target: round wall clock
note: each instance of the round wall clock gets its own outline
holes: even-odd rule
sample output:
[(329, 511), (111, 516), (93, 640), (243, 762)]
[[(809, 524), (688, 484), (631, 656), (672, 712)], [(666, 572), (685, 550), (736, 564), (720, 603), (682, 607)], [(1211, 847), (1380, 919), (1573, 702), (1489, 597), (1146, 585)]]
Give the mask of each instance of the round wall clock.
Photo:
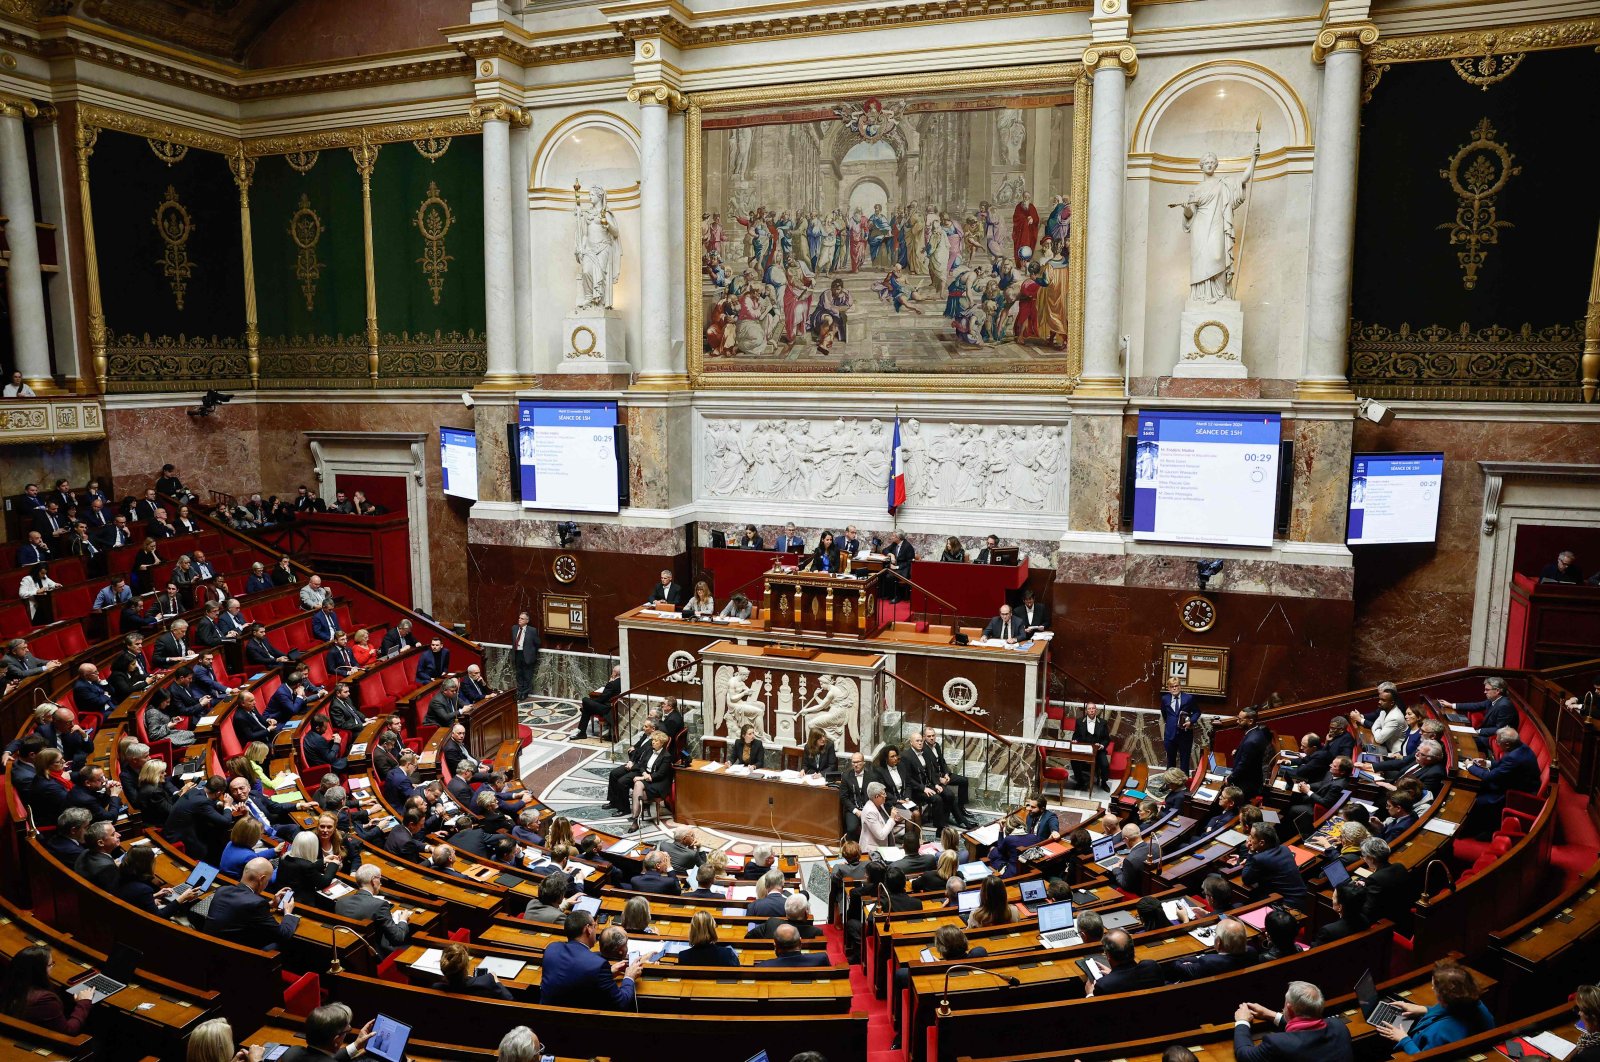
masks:
[(1197, 633), (1206, 631), (1214, 625), (1217, 617), (1216, 607), (1210, 599), (1202, 595), (1192, 595), (1184, 600), (1179, 607), (1180, 620), (1187, 629)]
[(560, 583), (569, 584), (575, 581), (579, 573), (579, 565), (576, 557), (569, 553), (562, 553), (553, 558), (551, 571), (554, 578)]

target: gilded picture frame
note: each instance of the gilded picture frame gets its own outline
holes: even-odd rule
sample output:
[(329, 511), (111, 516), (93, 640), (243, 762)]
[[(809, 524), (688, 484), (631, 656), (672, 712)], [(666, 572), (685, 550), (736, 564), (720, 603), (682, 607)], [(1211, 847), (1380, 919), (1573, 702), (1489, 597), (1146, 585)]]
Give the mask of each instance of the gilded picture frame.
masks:
[[(1087, 211), (1089, 132), (1092, 84), (1080, 62), (1007, 69), (859, 79), (804, 85), (789, 85), (695, 93), (689, 97), (685, 114), (685, 235), (686, 360), (691, 387), (739, 390), (832, 390), (837, 391), (1070, 393), (1082, 374), (1083, 270)], [(710, 116), (780, 104), (850, 103), (951, 93), (966, 88), (990, 92), (994, 90), (1069, 93), (1071, 97), (1071, 151), (1068, 195), (1077, 219), (1068, 236), (1068, 341), (1058, 371), (1036, 372), (849, 372), (717, 371), (709, 367), (705, 348), (707, 288), (702, 266), (701, 217), (705, 214), (704, 123)], [(1048, 197), (1036, 205), (1042, 217), (1051, 207)]]

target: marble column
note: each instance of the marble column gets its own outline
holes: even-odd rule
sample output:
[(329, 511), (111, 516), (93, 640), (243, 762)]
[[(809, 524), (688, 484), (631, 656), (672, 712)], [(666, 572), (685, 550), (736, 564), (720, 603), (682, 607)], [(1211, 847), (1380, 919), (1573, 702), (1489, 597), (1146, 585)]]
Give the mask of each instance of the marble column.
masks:
[(6, 284), (16, 368), (22, 371), (25, 381), (35, 389), (52, 386), (44, 287), (40, 261), (24, 119), (38, 116), (38, 109), (31, 101), (9, 96), (0, 96), (0, 208), (6, 216), (6, 237), (10, 255)]
[(514, 274), (511, 214), (510, 124), (516, 110), (505, 103), (474, 104), (474, 110), (482, 119), (483, 192), (487, 369), (483, 384), (491, 388), (514, 386), (518, 378), (516, 310), (513, 288)]
[(531, 218), (528, 199), (528, 188), (531, 169), (532, 134), (530, 128), (515, 125), (510, 131), (509, 222), (512, 234), (513, 276), (513, 298), (517, 354), (516, 361), (519, 375), (526, 378), (549, 370), (548, 357), (536, 354), (533, 327), (533, 300)]
[(671, 301), (673, 296), (671, 259), (683, 249), (672, 247), (670, 213), (672, 209), (669, 128), (669, 109), (681, 103), (681, 94), (663, 85), (644, 85), (631, 88), (628, 97), (641, 105), (641, 232), (640, 236), (641, 352), (635, 386), (650, 389), (674, 389), (687, 383), (683, 367), (673, 355)]
[(1352, 399), (1347, 374), (1349, 308), (1351, 294), (1362, 71), (1362, 49), (1377, 40), (1378, 30), (1370, 22), (1329, 26), (1318, 35), (1312, 56), (1324, 66), (1314, 158), (1312, 216), (1310, 230), (1306, 359), (1296, 393), (1299, 398)]
[(1089, 195), (1086, 242), (1082, 376), (1074, 394), (1086, 396), (1121, 396), (1124, 388), (1120, 363), (1120, 323), (1124, 197), (1126, 161), (1126, 81), (1138, 71), (1135, 49), (1129, 42), (1092, 46), (1084, 51), (1084, 66), (1093, 72), (1091, 121)]

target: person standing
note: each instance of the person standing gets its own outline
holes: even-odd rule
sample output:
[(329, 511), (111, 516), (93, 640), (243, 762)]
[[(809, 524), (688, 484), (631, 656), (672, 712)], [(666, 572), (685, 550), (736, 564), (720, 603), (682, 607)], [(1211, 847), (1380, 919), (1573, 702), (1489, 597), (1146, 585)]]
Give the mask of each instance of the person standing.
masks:
[(1191, 769), (1191, 754), (1194, 732), (1200, 717), (1200, 710), (1193, 695), (1182, 692), (1182, 680), (1174, 676), (1168, 679), (1165, 690), (1161, 696), (1161, 710), (1163, 722), (1163, 739), (1167, 768), (1178, 766), (1187, 774)]
[(510, 635), (511, 656), (515, 671), (517, 692), (519, 701), (528, 699), (532, 695), (534, 678), (537, 671), (539, 654), (542, 647), (537, 630), (531, 626), (529, 612), (521, 611)]

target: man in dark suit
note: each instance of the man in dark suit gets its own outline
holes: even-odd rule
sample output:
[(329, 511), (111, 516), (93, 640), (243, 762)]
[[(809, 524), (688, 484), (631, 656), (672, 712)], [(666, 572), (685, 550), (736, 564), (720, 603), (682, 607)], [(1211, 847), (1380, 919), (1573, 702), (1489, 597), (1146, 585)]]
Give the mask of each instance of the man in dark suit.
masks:
[(92, 534), (97, 536), (100, 529), (106, 526), (111, 522), (110, 515), (107, 511), (103, 499), (95, 498), (90, 500), (87, 506), (79, 506), (79, 517), (86, 523)]
[[(1074, 743), (1093, 745), (1095, 755), (1094, 775), (1097, 782), (1109, 792), (1111, 788), (1109, 776), (1109, 748), (1111, 741), (1108, 721), (1100, 714), (1100, 705), (1093, 703), (1085, 705), (1084, 715), (1077, 721), (1071, 739)], [(1087, 766), (1079, 762), (1074, 762), (1072, 767), (1076, 787), (1088, 789)]]
[(680, 610), (686, 601), (686, 593), (684, 587), (673, 580), (673, 572), (665, 569), (660, 572), (659, 582), (653, 586), (646, 604), (660, 609)]
[(935, 773), (937, 765), (927, 753), (923, 731), (914, 731), (907, 745), (902, 751), (899, 767), (905, 776), (906, 794), (926, 809), (925, 814), (935, 829), (942, 829), (949, 821), (955, 809), (955, 793), (939, 783)]
[(1418, 744), (1411, 763), (1388, 780), (1379, 780), (1375, 784), (1382, 788), (1391, 790), (1403, 780), (1413, 780), (1420, 784), (1425, 792), (1437, 794), (1449, 775), (1443, 763), (1445, 750), (1440, 742), (1432, 739), (1424, 739)]
[[(72, 709), (58, 705), (48, 719), (37, 723), (31, 732), (44, 742), (44, 747), (57, 749), (71, 763), (74, 769), (81, 767), (93, 749), (93, 739), (79, 723)], [(6, 745), (6, 756), (14, 754), (21, 745), (21, 740), (14, 740)]]
[(430, 640), (429, 647), (419, 654), (415, 670), (415, 679), (419, 684), (429, 682), (448, 673), (450, 669), (450, 653), (443, 643), (442, 638), (435, 636)]
[(797, 553), (802, 554), (806, 553), (805, 541), (797, 532), (796, 526), (791, 522), (786, 525), (785, 529), (776, 536), (774, 541), (773, 550), (780, 553)]
[(401, 823), (395, 826), (385, 835), (383, 847), (388, 853), (414, 861), (431, 854), (431, 846), (424, 845), (416, 839), (417, 835), (423, 832), (423, 816), (421, 811), (409, 805), (405, 810)]
[(101, 680), (97, 669), (93, 663), (84, 663), (79, 666), (78, 677), (73, 684), (73, 700), (79, 710), (105, 714), (114, 709), (117, 703), (109, 691), (108, 684)]
[(64, 519), (59, 504), (53, 500), (47, 502), (44, 508), (34, 512), (34, 527), (51, 547), (52, 550), (56, 550), (59, 542), (70, 534), (70, 527)]
[(1337, 918), (1322, 926), (1310, 943), (1315, 947), (1324, 945), (1364, 931), (1371, 926), (1365, 915), (1365, 888), (1360, 880), (1352, 878), (1340, 884), (1334, 891), (1332, 906)]
[(948, 792), (954, 793), (954, 821), (965, 828), (975, 828), (978, 822), (971, 817), (967, 809), (970, 782), (965, 776), (951, 772), (933, 728), (925, 726), (922, 730), (924, 759), (933, 778)]
[(672, 872), (671, 858), (665, 852), (656, 851), (649, 854), (644, 861), (644, 870), (630, 880), (627, 888), (633, 891), (671, 896), (681, 895), (682, 889), (680, 881)]
[[(1350, 1062), (1355, 1058), (1348, 1028), (1339, 1018), (1325, 1019), (1323, 995), (1316, 986), (1304, 981), (1294, 981), (1289, 984), (1282, 1011), (1276, 1013), (1259, 1004), (1243, 1003), (1235, 1010), (1234, 1057), (1238, 1062)], [(1252, 1043), (1251, 1026), (1254, 1021), (1268, 1021), (1272, 1028), (1258, 1044)]]
[(1246, 845), (1247, 849), (1242, 878), (1244, 884), (1258, 896), (1276, 892), (1291, 906), (1304, 911), (1308, 906), (1308, 889), (1291, 852), (1280, 844), (1275, 827), (1269, 823), (1262, 822), (1252, 826)]
[(975, 560), (975, 564), (984, 565), (998, 563), (995, 557), (995, 552), (999, 547), (998, 536), (991, 534), (986, 537), (984, 546), (979, 551)]
[(542, 646), (537, 630), (531, 625), (529, 612), (521, 611), (510, 635), (509, 642), (516, 679), (518, 701), (527, 699), (532, 696), (534, 679), (537, 670), (539, 654)]
[(481, 769), (481, 766), (471, 754), (466, 744), (467, 732), (464, 724), (457, 722), (450, 726), (449, 735), (440, 746), (440, 758), (444, 761), (452, 776), (466, 776), (470, 782), (480, 782), (488, 779), (491, 772)]
[(1371, 872), (1366, 879), (1362, 915), (1369, 924), (1387, 919), (1393, 923), (1397, 931), (1410, 934), (1412, 922), (1412, 905), (1415, 899), (1415, 890), (1408, 867), (1391, 862), (1391, 846), (1380, 838), (1370, 838), (1361, 845), (1362, 859)]
[(310, 698), (304, 677), (297, 673), (283, 679), (269, 701), (266, 714), (281, 725), (303, 713)]
[(470, 706), (464, 705), (459, 696), (459, 681), (450, 676), (442, 682), (437, 693), (430, 700), (429, 707), (424, 719), (424, 725), (443, 728), (452, 728), (470, 712)]
[(1446, 710), (1466, 715), (1482, 712), (1482, 717), (1477, 726), (1476, 740), (1480, 751), (1487, 753), (1496, 731), (1503, 727), (1517, 728), (1519, 724), (1519, 713), (1507, 694), (1505, 679), (1497, 677), (1490, 677), (1483, 680), (1484, 700), (1472, 702), (1454, 702), (1441, 699), (1438, 703)]
[(128, 527), (126, 517), (117, 514), (111, 522), (102, 527), (95, 536), (97, 542), (106, 550), (114, 550), (123, 548), (132, 544), (132, 533)]
[[(589, 722), (592, 718), (602, 721), (610, 715), (612, 703), (621, 693), (621, 668), (620, 664), (613, 667), (610, 678), (601, 688), (592, 691), (582, 699), (579, 723), (573, 739), (588, 737)], [(610, 735), (608, 726), (607, 731), (608, 739)]]
[(348, 769), (348, 762), (341, 753), (341, 736), (335, 733), (326, 715), (318, 713), (309, 722), (310, 731), (304, 738), (304, 755), (308, 767), (328, 766), (335, 774), (344, 774)]
[(1177, 981), (1189, 981), (1231, 972), (1253, 965), (1259, 961), (1259, 954), (1247, 947), (1247, 930), (1245, 924), (1233, 918), (1223, 918), (1216, 924), (1213, 950), (1186, 960), (1179, 960), (1174, 967)]
[(1136, 960), (1134, 943), (1130, 935), (1123, 929), (1113, 929), (1105, 932), (1101, 940), (1105, 964), (1109, 966), (1108, 971), (1088, 986), (1088, 994), (1096, 997), (1123, 992), (1160, 987), (1166, 983), (1160, 965), (1152, 960)]
[(412, 622), (408, 619), (402, 619), (397, 625), (390, 628), (386, 633), (380, 645), (379, 655), (385, 657), (397, 652), (416, 648), (420, 643), (412, 633)]
[(1467, 765), (1468, 773), (1484, 782), (1463, 829), (1469, 836), (1489, 835), (1499, 824), (1507, 793), (1513, 791), (1536, 793), (1540, 787), (1540, 769), (1536, 755), (1523, 744), (1517, 731), (1507, 725), (1493, 735), (1503, 751), (1495, 761), (1479, 760)]
[(479, 666), (475, 663), (468, 665), (467, 669), (460, 677), (459, 695), (464, 705), (471, 706), (487, 698), (491, 692)]
[(49, 546), (44, 542), (43, 537), (38, 530), (28, 532), (27, 540), (19, 550), (17, 556), (17, 567), (25, 567), (47, 562), (52, 559), (52, 552)]
[(194, 673), (191, 668), (185, 667), (175, 674), (168, 688), (170, 702), (175, 713), (191, 719), (198, 719), (210, 708), (213, 702), (212, 697), (201, 695), (194, 685)]
[[(635, 982), (642, 968), (639, 959), (623, 959), (611, 964), (593, 949), (599, 936), (593, 918), (585, 911), (572, 911), (567, 914), (564, 923), (565, 940), (547, 946), (542, 958), (540, 1002), (544, 1005), (595, 1010), (631, 1010), (634, 1005)], [(621, 932), (620, 926), (611, 926), (606, 932)], [(623, 974), (620, 984), (615, 978), (616, 972)]]
[(243, 745), (255, 741), (270, 745), (273, 732), (279, 723), (259, 710), (254, 693), (247, 690), (243, 690), (238, 693), (239, 702), (235, 707), (233, 714), (233, 724), (236, 737)]
[(358, 669), (353, 652), (349, 647), (348, 633), (339, 630), (332, 637), (333, 644), (326, 652), (324, 661), (325, 667), (329, 674), (339, 676), (348, 676)]
[(707, 852), (697, 845), (697, 836), (694, 826), (679, 826), (673, 833), (671, 841), (662, 842), (659, 846), (659, 851), (667, 856), (673, 873), (687, 874), (705, 862), (708, 857)]
[(222, 632), (218, 626), (218, 622), (221, 616), (222, 606), (219, 602), (211, 601), (205, 604), (202, 617), (195, 625), (192, 641), (196, 647), (214, 648), (222, 645), (225, 640)]
[(393, 910), (391, 902), (380, 894), (382, 882), (381, 869), (375, 864), (368, 863), (357, 868), (354, 875), (358, 888), (335, 901), (335, 911), (339, 916), (374, 924), (378, 948), (385, 952), (401, 947), (406, 941), (409, 931), (410, 909)]
[(1313, 784), (1303, 781), (1294, 782), (1293, 791), (1298, 797), (1288, 810), (1290, 821), (1294, 823), (1302, 836), (1309, 836), (1312, 831), (1316, 807), (1331, 808), (1350, 787), (1353, 764), (1348, 756), (1338, 756), (1332, 760), (1327, 777)]
[(176, 616), (184, 611), (186, 607), (176, 583), (168, 581), (162, 592), (156, 594), (151, 605), (152, 614), (159, 617)]
[[(273, 866), (267, 859), (258, 857), (247, 863), (240, 877), (240, 884), (222, 886), (214, 895), (205, 919), (205, 929), (208, 934), (219, 939), (266, 950), (274, 950), (293, 938), (298, 919), (293, 914), (294, 900), (288, 896), (289, 890), (281, 890), (270, 900), (259, 892), (268, 885), (273, 873)], [(273, 906), (280, 906), (283, 916), (281, 923), (273, 914)]]
[(66, 800), (66, 807), (81, 807), (89, 811), (94, 821), (114, 821), (125, 813), (126, 808), (121, 798), (122, 792), (120, 783), (109, 779), (102, 767), (87, 764), (76, 771), (73, 777), (74, 785)]
[(859, 837), (861, 825), (859, 816), (867, 801), (866, 788), (871, 779), (867, 771), (862, 752), (851, 753), (849, 766), (840, 777), (838, 791), (841, 815), (846, 836)]
[(1257, 722), (1257, 710), (1251, 706), (1240, 710), (1237, 717), (1238, 725), (1246, 731), (1232, 761), (1232, 769), (1226, 783), (1237, 788), (1242, 793), (1241, 805), (1250, 802), (1262, 792), (1266, 767), (1273, 750), (1273, 738), (1270, 728)]
[(887, 570), (891, 575), (880, 582), (880, 598), (889, 602), (909, 601), (911, 596), (911, 570), (916, 551), (897, 529), (891, 532), (884, 550), (889, 562)]
[(76, 872), (102, 890), (109, 892), (115, 889), (118, 879), (118, 869), (114, 858), (120, 847), (120, 835), (112, 821), (102, 820), (91, 824), (85, 831), (85, 850), (78, 857), (73, 867)]
[(152, 664), (158, 670), (168, 670), (184, 662), (191, 651), (187, 642), (188, 626), (186, 621), (178, 619), (173, 621), (168, 631), (159, 636), (155, 641), (152, 653)]
[(226, 602), (222, 613), (217, 622), (218, 632), (224, 639), (237, 640), (245, 637), (250, 625), (248, 619), (243, 616), (241, 603), (235, 598), (230, 598)]
[(73, 524), (72, 532), (68, 539), (68, 552), (73, 556), (82, 558), (85, 562), (85, 570), (90, 575), (103, 575), (106, 570), (106, 561), (103, 548), (91, 538), (89, 525), (80, 520)]
[(611, 769), (608, 775), (606, 807), (619, 811), (629, 810), (627, 793), (631, 792), (633, 778), (642, 770), (641, 763), (649, 756), (651, 749), (651, 736), (655, 729), (655, 720), (653, 716), (646, 719), (640, 734), (631, 746), (623, 763)]
[(775, 958), (758, 961), (753, 965), (760, 966), (812, 967), (831, 965), (831, 961), (824, 951), (806, 953), (801, 951), (801, 934), (793, 924), (780, 924), (776, 929), (773, 935)]
[(310, 632), (314, 642), (324, 642), (333, 641), (336, 633), (340, 632), (340, 624), (334, 601), (331, 596), (324, 600), (322, 607), (313, 615), (310, 626)]
[(1009, 605), (1001, 605), (997, 616), (991, 619), (986, 626), (983, 633), (985, 639), (1019, 642), (1026, 637), (1025, 625), (1020, 617), (1014, 615)]
[(1138, 825), (1129, 822), (1122, 829), (1122, 838), (1127, 850), (1117, 870), (1118, 887), (1129, 893), (1143, 895), (1145, 888), (1147, 867), (1153, 852), (1151, 842), (1142, 837)]
[(808, 898), (799, 892), (785, 898), (783, 914), (768, 917), (765, 922), (747, 931), (746, 936), (752, 938), (773, 939), (781, 926), (791, 926), (802, 939), (814, 939), (822, 935), (822, 930), (813, 923)]
[(189, 857), (217, 864), (234, 822), (233, 816), (221, 806), (226, 799), (227, 782), (221, 775), (212, 775), (203, 785), (197, 785), (178, 798), (162, 831), (169, 840), (183, 844)]
[(363, 1053), (363, 1049), (374, 1033), (375, 1021), (370, 1021), (359, 1030), (353, 1029), (351, 1008), (341, 1003), (331, 1003), (316, 1008), (307, 1016), (304, 1026), (305, 1047), (292, 1047), (281, 1057), (281, 1062), (347, 1062)]

